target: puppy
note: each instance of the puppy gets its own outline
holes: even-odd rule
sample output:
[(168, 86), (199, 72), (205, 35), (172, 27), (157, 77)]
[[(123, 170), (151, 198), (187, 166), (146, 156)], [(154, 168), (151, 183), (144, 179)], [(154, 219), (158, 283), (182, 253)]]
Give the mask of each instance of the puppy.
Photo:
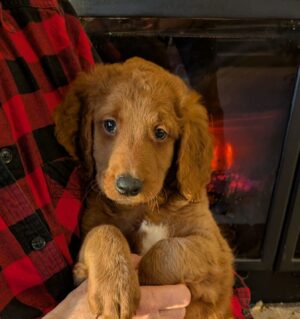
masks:
[[(58, 140), (81, 165), (83, 177), (91, 187), (82, 221), (82, 231), (85, 238), (74, 271), (76, 282), (88, 278), (88, 297), (91, 311), (108, 319), (132, 318), (139, 303), (139, 285), (153, 285), (185, 283), (191, 291), (192, 301), (187, 310), (186, 319), (226, 319), (231, 317), (230, 303), (233, 283), (233, 255), (227, 243), (222, 236), (209, 210), (206, 186), (210, 178), (210, 165), (212, 157), (212, 146), (208, 128), (207, 114), (198, 94), (186, 86), (182, 80), (156, 65), (139, 58), (132, 58), (122, 64), (98, 65), (88, 73), (79, 75), (70, 88), (64, 101), (55, 112), (56, 132)], [(138, 273), (133, 268), (130, 258), (130, 251), (142, 255)]]

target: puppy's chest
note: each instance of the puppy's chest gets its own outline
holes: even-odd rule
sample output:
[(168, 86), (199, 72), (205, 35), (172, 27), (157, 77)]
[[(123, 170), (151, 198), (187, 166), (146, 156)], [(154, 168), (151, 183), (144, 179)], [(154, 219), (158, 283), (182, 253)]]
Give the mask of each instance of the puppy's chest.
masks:
[(149, 249), (153, 246), (159, 241), (163, 239), (169, 238), (171, 234), (170, 230), (170, 226), (166, 219), (162, 218), (152, 218), (146, 213), (142, 215), (138, 214), (136, 217), (126, 221), (122, 218), (118, 218), (111, 222), (119, 228), (127, 239), (129, 243), (132, 252), (142, 255), (146, 254)]
[(139, 253), (143, 255), (144, 255), (159, 241), (170, 237), (170, 233), (168, 225), (162, 222), (159, 223), (155, 223), (145, 218), (142, 222), (138, 231), (138, 237), (137, 248)]

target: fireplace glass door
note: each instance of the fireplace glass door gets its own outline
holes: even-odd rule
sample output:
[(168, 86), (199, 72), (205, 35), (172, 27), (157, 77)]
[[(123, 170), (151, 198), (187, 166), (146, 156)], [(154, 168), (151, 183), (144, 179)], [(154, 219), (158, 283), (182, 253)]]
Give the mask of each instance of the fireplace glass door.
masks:
[(212, 212), (234, 250), (237, 257), (241, 259), (262, 259), (262, 250), (266, 229), (270, 215), (270, 209), (290, 114), (299, 61), (299, 44), (293, 34), (292, 26), (283, 22), (264, 23), (263, 21), (250, 22), (232, 21), (215, 21), (197, 19), (149, 18), (83, 18), (82, 20), (96, 50), (103, 61), (108, 63), (121, 62), (133, 56), (139, 56), (159, 64), (179, 76), (190, 86), (201, 94), (209, 115), (211, 132), (214, 140), (214, 158), (212, 162), (212, 179), (207, 188)]

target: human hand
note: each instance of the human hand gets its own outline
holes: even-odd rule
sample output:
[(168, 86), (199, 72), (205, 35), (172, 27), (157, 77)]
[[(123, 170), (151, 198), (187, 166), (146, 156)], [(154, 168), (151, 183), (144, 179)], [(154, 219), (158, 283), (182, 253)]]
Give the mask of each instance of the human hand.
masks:
[[(173, 319), (179, 319), (184, 318), (185, 314), (185, 308), (189, 305), (191, 296), (188, 288), (184, 285), (171, 285), (167, 286), (141, 286), (141, 298), (139, 307), (137, 311), (137, 315), (133, 318), (138, 319), (154, 319), (158, 318)], [(131, 256), (133, 265), (137, 269), (141, 260), (141, 256), (133, 254)]]
[[(183, 319), (185, 314), (185, 307), (190, 303), (190, 293), (186, 286), (182, 285), (171, 285), (169, 286), (145, 286), (141, 287), (141, 301), (136, 315), (133, 319)], [(87, 294), (87, 280), (71, 292), (58, 306), (45, 316), (42, 319), (95, 319), (95, 316), (91, 314), (88, 303)]]
[[(181, 285), (157, 286), (141, 286), (141, 301), (134, 319), (183, 319), (185, 314), (185, 307), (187, 307), (190, 302), (191, 295), (188, 289), (185, 285), (179, 284)], [(95, 316), (91, 314), (89, 307), (87, 296), (87, 281), (85, 281), (68, 295), (58, 306), (45, 316), (42, 319), (95, 319)], [(136, 255), (132, 255), (132, 261), (136, 269), (140, 261), (140, 257)]]
[(141, 286), (141, 297), (140, 304), (137, 311), (136, 316), (134, 316), (134, 319), (183, 319), (186, 311), (185, 308), (189, 305), (191, 297), (190, 292), (186, 286), (182, 284), (178, 285), (154, 286)]

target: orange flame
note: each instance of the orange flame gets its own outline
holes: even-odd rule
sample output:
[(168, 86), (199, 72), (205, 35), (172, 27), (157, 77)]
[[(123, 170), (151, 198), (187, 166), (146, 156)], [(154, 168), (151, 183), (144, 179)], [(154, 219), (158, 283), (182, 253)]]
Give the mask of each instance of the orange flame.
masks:
[(234, 155), (233, 152), (233, 148), (231, 143), (225, 142), (227, 143), (219, 143), (215, 145), (213, 152), (213, 159), (211, 163), (211, 166), (213, 171), (220, 170), (226, 170), (231, 168), (233, 164)]

